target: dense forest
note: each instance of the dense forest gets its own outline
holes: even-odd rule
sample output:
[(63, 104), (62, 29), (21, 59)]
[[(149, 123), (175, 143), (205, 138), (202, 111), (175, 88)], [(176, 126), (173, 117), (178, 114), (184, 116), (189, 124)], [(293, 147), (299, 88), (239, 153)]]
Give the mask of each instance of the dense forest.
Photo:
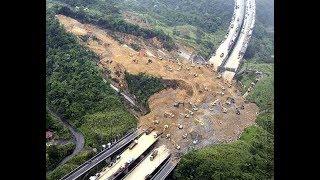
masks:
[(166, 87), (164, 83), (162, 82), (160, 78), (148, 76), (149, 75), (143, 74), (134, 75), (132, 74), (126, 73), (125, 76), (126, 81), (128, 85), (129, 93), (134, 94), (138, 101), (138, 102), (142, 104), (143, 106), (148, 108), (148, 106), (147, 102), (150, 96), (162, 90)]
[[(70, 170), (78, 165), (91, 155), (89, 149), (96, 148), (100, 148), (102, 144), (121, 136), (130, 129), (136, 126), (136, 121), (133, 115), (126, 111), (117, 93), (106, 83), (102, 80), (102, 73), (96, 65), (98, 57), (92, 52), (78, 43), (78, 39), (74, 36), (66, 32), (61, 26), (50, 10), (48, 10), (46, 21), (46, 40), (47, 38), (46, 49), (47, 54), (46, 60), (47, 68), (46, 83), (47, 103), (50, 109), (61, 116), (74, 126), (78, 128), (83, 133), (85, 140), (85, 150), (68, 163), (62, 166), (66, 168), (59, 167), (49, 174), (47, 178), (54, 177), (61, 177), (68, 169)], [(104, 123), (106, 125), (111, 123), (113, 126), (100, 126)]]
[[(114, 1), (106, 2), (102, 3), (101, 1), (92, 2), (88, 3), (82, 3), (77, 0), (69, 0), (65, 1), (62, 1), (68, 4), (68, 6), (63, 6), (65, 5), (55, 7), (58, 14), (62, 14), (76, 19), (83, 23), (88, 23), (96, 25), (102, 28), (133, 35), (147, 39), (157, 37), (162, 43), (164, 48), (170, 51), (174, 49), (175, 45), (171, 37), (165, 34), (162, 30), (156, 29), (145, 29), (133, 24), (131, 24), (123, 20), (122, 16), (120, 16), (119, 11), (115, 5)], [(89, 10), (87, 6), (91, 4), (95, 4), (94, 6), (90, 6), (93, 10)]]
[(70, 140), (72, 140), (72, 136), (70, 131), (55, 117), (50, 113), (48, 111), (46, 114), (46, 130), (53, 132), (53, 136), (55, 141), (66, 142), (62, 144), (50, 144), (50, 142), (46, 142), (49, 143), (46, 149), (46, 167), (47, 171), (49, 171), (55, 168), (61, 161), (64, 158), (72, 153), (75, 147), (75, 144)]

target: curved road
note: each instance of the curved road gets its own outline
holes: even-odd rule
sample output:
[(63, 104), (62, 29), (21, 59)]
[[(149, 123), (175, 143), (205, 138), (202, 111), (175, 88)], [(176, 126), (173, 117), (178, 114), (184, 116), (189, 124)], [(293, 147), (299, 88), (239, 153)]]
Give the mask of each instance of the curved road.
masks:
[(218, 48), (213, 56), (210, 58), (209, 62), (213, 64), (215, 70), (218, 70), (219, 66), (223, 64), (235, 43), (236, 38), (237, 38), (240, 31), (241, 25), (242, 27), (244, 16), (245, 10), (245, 0), (235, 0), (235, 3), (233, 16), (225, 39)]
[(64, 164), (65, 163), (77, 154), (83, 149), (84, 145), (84, 139), (83, 135), (79, 132), (72, 126), (67, 122), (59, 117), (58, 115), (54, 113), (48, 108), (47, 108), (49, 112), (59, 120), (71, 131), (73, 138), (73, 140), (76, 145), (75, 149), (74, 149), (73, 153), (63, 159), (58, 165), (59, 166)]
[(233, 78), (235, 74), (235, 73), (239, 66), (243, 56), (245, 52), (252, 34), (252, 30), (254, 26), (255, 20), (255, 0), (246, 0), (245, 18), (241, 32), (234, 48), (224, 67), (226, 70), (222, 75), (223, 78), (230, 82)]

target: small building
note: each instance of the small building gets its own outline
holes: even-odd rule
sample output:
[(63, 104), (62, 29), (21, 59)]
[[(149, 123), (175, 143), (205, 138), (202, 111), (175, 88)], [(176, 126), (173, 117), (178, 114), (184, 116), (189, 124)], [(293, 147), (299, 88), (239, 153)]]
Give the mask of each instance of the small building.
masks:
[(47, 132), (46, 130), (46, 140), (52, 140), (53, 138), (53, 132), (52, 132), (48, 130)]

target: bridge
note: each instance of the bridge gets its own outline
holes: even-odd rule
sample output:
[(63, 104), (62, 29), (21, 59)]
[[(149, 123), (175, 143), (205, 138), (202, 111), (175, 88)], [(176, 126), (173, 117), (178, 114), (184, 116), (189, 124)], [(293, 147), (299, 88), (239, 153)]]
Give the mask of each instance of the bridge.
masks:
[(109, 148), (102, 151), (84, 163), (74, 170), (68, 174), (61, 178), (61, 180), (74, 180), (79, 178), (85, 174), (90, 170), (100, 163), (113, 155), (126, 146), (135, 139), (141, 134), (140, 130), (132, 130), (134, 131), (129, 131), (126, 135), (114, 144)]
[[(230, 24), (229, 30), (227, 34), (227, 37), (221, 44), (214, 55), (210, 58), (209, 62), (214, 66), (215, 70), (222, 73), (222, 77), (229, 82), (231, 82), (237, 71), (242, 61), (243, 55), (244, 55), (250, 39), (251, 37), (255, 21), (255, 13), (256, 9), (255, 0), (235, 0), (235, 10), (234, 15)], [(240, 32), (235, 30), (232, 26), (235, 26), (238, 30), (241, 28)], [(233, 20), (237, 19), (236, 24)]]

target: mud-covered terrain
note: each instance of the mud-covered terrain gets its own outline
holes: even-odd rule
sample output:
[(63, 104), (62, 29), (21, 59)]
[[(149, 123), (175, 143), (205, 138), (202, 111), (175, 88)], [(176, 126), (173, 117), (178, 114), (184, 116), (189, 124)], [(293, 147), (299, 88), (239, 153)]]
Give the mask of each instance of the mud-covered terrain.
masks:
[[(171, 54), (163, 49), (150, 48), (147, 46), (143, 46), (142, 51), (138, 52), (134, 50), (127, 45), (121, 44), (105, 31), (95, 26), (87, 24), (82, 24), (75, 20), (58, 14), (57, 17), (66, 30), (78, 36), (79, 40), (100, 56), (99, 66), (109, 73), (114, 85), (121, 88), (126, 88), (126, 83), (124, 79), (124, 70), (132, 74), (145, 73), (149, 75), (176, 81), (176, 87), (172, 88), (168, 88), (153, 95), (149, 100), (150, 113), (143, 116), (139, 117), (139, 126), (145, 129), (153, 125), (158, 132), (163, 132), (162, 137), (158, 142), (165, 145), (174, 152), (184, 153), (193, 148), (201, 148), (211, 144), (234, 141), (238, 138), (245, 128), (255, 123), (256, 116), (259, 109), (255, 104), (246, 102), (234, 85), (225, 83), (221, 78), (218, 78), (212, 67), (204, 64), (194, 64), (182, 58), (180, 59), (172, 58)], [(81, 40), (81, 36), (85, 36), (90, 37), (85, 41)]]

